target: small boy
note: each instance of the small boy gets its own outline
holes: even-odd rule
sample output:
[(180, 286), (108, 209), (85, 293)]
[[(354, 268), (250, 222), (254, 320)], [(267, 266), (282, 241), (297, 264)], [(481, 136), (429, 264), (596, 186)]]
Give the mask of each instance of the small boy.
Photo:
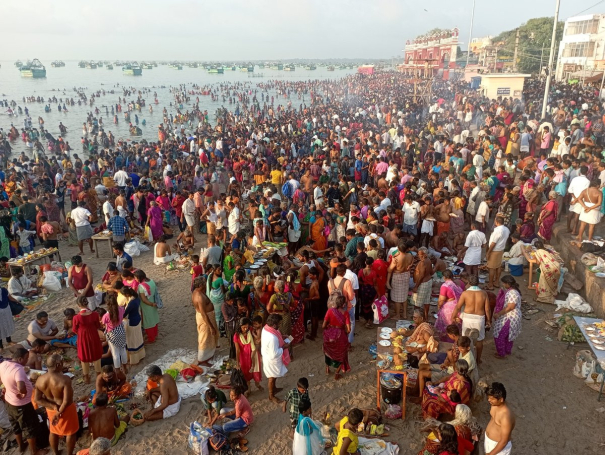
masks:
[(311, 402), (308, 393), (309, 384), (308, 379), (303, 377), (298, 380), (296, 388), (289, 391), (285, 398), (283, 406), (283, 412), (287, 411), (288, 402), (290, 405), (290, 422), (292, 430), (294, 431), (298, 423), (299, 416), (300, 414), (299, 405), (301, 401), (305, 400)]
[(96, 398), (94, 409), (90, 413), (88, 420), (88, 425), (93, 441), (99, 437), (103, 437), (109, 439), (113, 447), (117, 443), (119, 439), (126, 430), (128, 422), (130, 418), (129, 415), (120, 420), (115, 407), (108, 407), (108, 395), (105, 393), (99, 393)]
[(30, 236), (36, 234), (36, 231), (31, 231), (25, 229), (23, 224), (19, 224), (18, 230), (16, 234), (19, 238), (19, 246), (23, 254), (28, 253), (32, 251), (32, 246), (30, 240)]
[(191, 257), (191, 261), (192, 263), (190, 272), (192, 276), (191, 287), (191, 292), (193, 292), (193, 283), (196, 278), (202, 276), (204, 273), (204, 269), (202, 265), (200, 264), (200, 260), (199, 255), (192, 255)]
[(77, 348), (77, 335), (73, 331), (73, 319), (76, 314), (75, 310), (71, 308), (64, 309), (64, 333), (63, 338), (53, 340), (49, 341), (49, 344), (54, 347), (65, 348)]

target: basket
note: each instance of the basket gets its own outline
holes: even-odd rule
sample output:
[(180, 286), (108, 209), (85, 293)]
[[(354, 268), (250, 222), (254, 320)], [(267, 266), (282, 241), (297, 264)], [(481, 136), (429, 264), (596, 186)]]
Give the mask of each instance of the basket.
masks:
[[(131, 412), (131, 417), (129, 423), (130, 424), (134, 426), (138, 426), (145, 422), (144, 413), (137, 408), (136, 408)], [(135, 417), (138, 413), (141, 417), (139, 418)]]

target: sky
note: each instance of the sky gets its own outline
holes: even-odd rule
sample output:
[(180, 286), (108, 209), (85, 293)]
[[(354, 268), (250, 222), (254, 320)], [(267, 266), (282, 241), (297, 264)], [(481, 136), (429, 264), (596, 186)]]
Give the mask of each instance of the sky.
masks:
[[(462, 49), (467, 48), (473, 0), (288, 0), (102, 0), (94, 2), (85, 0), (5, 0), (2, 6), (3, 25), (0, 29), (0, 60), (9, 60), (38, 58), (44, 62), (51, 60), (176, 60), (221, 61), (271, 60), (297, 58), (314, 59), (346, 58), (387, 59), (403, 55), (405, 42), (433, 28), (459, 28)], [(476, 0), (473, 37), (497, 35), (502, 31), (512, 29), (533, 17), (554, 16), (555, 0), (528, 1), (524, 0), (507, 0), (505, 7), (490, 0)], [(578, 14), (596, 4), (598, 0), (561, 0), (560, 20)], [(582, 14), (605, 12), (605, 1)]]

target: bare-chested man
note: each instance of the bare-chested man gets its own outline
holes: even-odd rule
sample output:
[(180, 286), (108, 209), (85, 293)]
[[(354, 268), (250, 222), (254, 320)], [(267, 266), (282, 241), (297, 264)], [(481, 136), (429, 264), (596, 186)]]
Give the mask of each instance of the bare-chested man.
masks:
[(71, 379), (63, 373), (63, 364), (62, 357), (56, 353), (47, 357), (48, 372), (37, 379), (35, 386), (35, 401), (38, 406), (46, 408), (50, 426), (50, 445), (55, 455), (59, 454), (59, 441), (62, 436), (66, 437), (68, 455), (73, 455), (79, 428), (79, 421), (76, 406), (73, 400), (73, 391)]
[(192, 295), (192, 303), (196, 311), (196, 322), (198, 333), (198, 364), (209, 366), (209, 361), (213, 358), (219, 343), (219, 332), (216, 320), (213, 304), (205, 293), (206, 287), (206, 281), (203, 277), (199, 277), (194, 280), (194, 289)]
[(441, 233), (446, 232), (447, 233), (450, 229), (450, 220), (451, 206), (448, 197), (439, 203), (435, 208), (435, 216), (437, 221), (436, 226), (436, 235), (440, 235)]
[(180, 409), (181, 401), (175, 381), (169, 374), (163, 374), (160, 368), (156, 365), (150, 365), (147, 369), (147, 375), (150, 381), (159, 385), (147, 390), (146, 397), (152, 404), (154, 408), (144, 414), (145, 420), (157, 420), (166, 419), (172, 417), (178, 413)]
[(435, 207), (432, 203), (432, 198), (428, 195), (424, 197), (424, 205), (421, 206), (420, 211), (420, 216), (422, 221), (421, 225), (420, 246), (425, 246), (425, 240), (428, 247), (434, 234), (434, 225), (436, 220), (435, 215)]
[(432, 290), (432, 277), (434, 273), (434, 269), (428, 254), (428, 248), (422, 247), (418, 249), (416, 266), (414, 270), (414, 288), (412, 288), (414, 304), (416, 308), (423, 309), (425, 321), (428, 321), (428, 317)]
[(491, 419), (485, 431), (485, 436), (484, 447), (486, 455), (510, 455), (512, 452), (512, 447), (511, 434), (514, 429), (516, 420), (513, 412), (508, 406), (506, 402), (506, 390), (503, 384), (494, 381), (487, 389), (486, 394), (491, 407), (490, 411)]
[(111, 365), (105, 365), (102, 369), (102, 373), (96, 377), (96, 392), (93, 398), (93, 404), (96, 404), (97, 396), (101, 393), (105, 393), (109, 396), (115, 395), (121, 398), (127, 398), (132, 388), (127, 385), (126, 390), (122, 390), (124, 385), (126, 384), (126, 377), (121, 369), (116, 369)]
[(124, 214), (128, 212), (128, 206), (124, 190), (120, 190), (120, 192), (119, 196), (115, 198), (114, 205), (115, 209), (119, 212), (117, 213), (120, 214), (120, 206), (122, 209)]
[(577, 240), (580, 244), (583, 240), (583, 235), (587, 224), (588, 226), (588, 240), (592, 242), (595, 227), (602, 219), (601, 209), (603, 196), (600, 188), (601, 184), (600, 179), (591, 180), (589, 187), (584, 190), (575, 201), (582, 206), (579, 217), (580, 225)]
[(431, 242), (431, 247), (438, 253), (442, 256), (448, 256), (453, 254), (454, 250), (450, 243), (448, 239), (448, 232), (443, 230), (438, 236), (434, 236)]
[[(481, 357), (486, 327), (490, 327), (492, 315), (489, 299), (487, 292), (479, 288), (477, 275), (471, 275), (469, 279), (469, 288), (462, 293), (452, 314), (452, 320), (456, 320), (458, 323), (462, 322), (462, 334), (469, 337), (468, 330), (476, 329), (479, 333), (476, 343), (476, 348), (477, 354), (476, 358), (478, 365), (481, 361)], [(463, 306), (465, 311), (461, 314)]]
[(121, 435), (125, 432), (130, 416), (126, 415), (123, 419), (119, 419), (116, 408), (112, 406), (108, 407), (109, 398), (105, 392), (97, 394), (95, 406), (88, 418), (88, 425), (93, 441), (101, 437), (108, 439), (112, 445), (116, 444)]
[(390, 296), (391, 300), (395, 305), (395, 313), (393, 317), (397, 320), (400, 316), (402, 303), (403, 305), (403, 319), (407, 319), (407, 302), (409, 290), (410, 278), (410, 272), (409, 270), (413, 260), (413, 256), (408, 251), (405, 239), (399, 239), (398, 249), (392, 256), (391, 264), (388, 269), (387, 284), (387, 288), (391, 290)]

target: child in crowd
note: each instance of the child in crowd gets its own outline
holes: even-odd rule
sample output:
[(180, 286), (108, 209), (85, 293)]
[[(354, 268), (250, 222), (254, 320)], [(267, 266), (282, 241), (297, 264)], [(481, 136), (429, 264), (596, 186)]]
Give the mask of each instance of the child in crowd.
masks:
[(193, 283), (197, 277), (201, 277), (204, 273), (204, 269), (202, 265), (200, 264), (200, 260), (199, 255), (192, 255), (191, 258), (191, 267), (190, 272), (192, 277), (191, 286), (191, 292), (193, 292)]
[(300, 414), (299, 405), (302, 400), (310, 402), (309, 393), (308, 395), (309, 384), (308, 379), (303, 377), (298, 380), (297, 387), (289, 391), (285, 398), (283, 405), (283, 412), (288, 411), (288, 402), (289, 404), (290, 421), (292, 432), (295, 430), (298, 423)]

